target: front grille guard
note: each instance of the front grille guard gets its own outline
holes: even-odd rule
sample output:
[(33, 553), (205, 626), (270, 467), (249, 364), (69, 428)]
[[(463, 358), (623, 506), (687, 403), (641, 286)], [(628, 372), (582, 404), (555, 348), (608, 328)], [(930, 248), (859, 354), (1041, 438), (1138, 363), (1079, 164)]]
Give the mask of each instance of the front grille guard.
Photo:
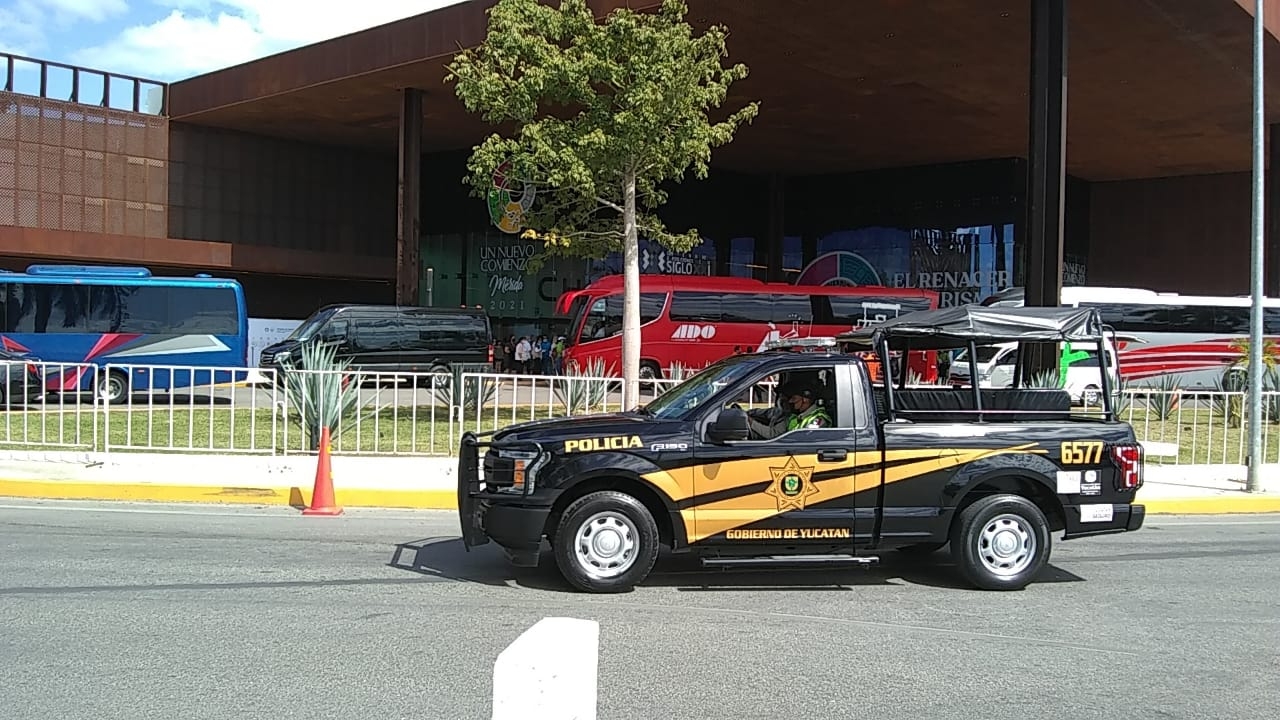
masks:
[(462, 435), (460, 443), (457, 485), (457, 502), (461, 532), (465, 548), (469, 551), (471, 547), (486, 544), (489, 540), (483, 526), (483, 516), (482, 497), (521, 498), (531, 493), (531, 484), (527, 482), (520, 494), (508, 493), (501, 494), (486, 492), (481, 477), (481, 449), (491, 449), (533, 452), (534, 456), (528, 467), (538, 467), (547, 455), (541, 444), (530, 441), (492, 441), (481, 439), (487, 437), (492, 433), (467, 432)]

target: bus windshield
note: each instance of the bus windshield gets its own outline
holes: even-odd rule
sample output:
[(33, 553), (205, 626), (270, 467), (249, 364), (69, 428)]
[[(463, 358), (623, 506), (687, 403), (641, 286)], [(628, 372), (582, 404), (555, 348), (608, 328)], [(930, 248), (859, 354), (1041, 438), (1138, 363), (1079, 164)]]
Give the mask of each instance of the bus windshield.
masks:
[(568, 311), (569, 323), (566, 341), (567, 346), (576, 344), (585, 318), (587, 314), (588, 304), (591, 300), (588, 295), (578, 295), (573, 300)]

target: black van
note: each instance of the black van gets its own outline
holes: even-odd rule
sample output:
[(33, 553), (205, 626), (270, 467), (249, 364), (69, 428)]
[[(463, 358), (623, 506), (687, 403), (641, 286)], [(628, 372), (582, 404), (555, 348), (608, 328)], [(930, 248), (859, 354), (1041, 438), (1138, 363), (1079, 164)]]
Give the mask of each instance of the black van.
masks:
[(317, 310), (282, 341), (265, 348), (261, 353), (259, 367), (277, 369), (286, 364), (296, 368), (302, 368), (301, 343), (316, 341), (337, 346), (338, 360), (349, 360), (352, 369), (386, 372), (446, 372), (455, 364), (493, 364), (493, 341), (489, 319), (482, 309), (379, 305), (330, 305)]

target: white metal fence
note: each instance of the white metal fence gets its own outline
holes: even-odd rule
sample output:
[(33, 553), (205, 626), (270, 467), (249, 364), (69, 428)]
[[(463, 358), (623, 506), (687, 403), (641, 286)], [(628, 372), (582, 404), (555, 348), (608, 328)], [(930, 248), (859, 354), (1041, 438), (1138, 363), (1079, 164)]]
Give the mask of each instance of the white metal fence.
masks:
[[(0, 448), (35, 450), (71, 449), (107, 452), (170, 452), (283, 455), (314, 452), (318, 445), (319, 426), (329, 425), (333, 452), (364, 455), (454, 455), (462, 430), (490, 430), (529, 420), (622, 410), (620, 378), (469, 373), (449, 374), (236, 369), (207, 367), (110, 364), (101, 368), (87, 364), (23, 363), (0, 388)], [(675, 380), (641, 380), (641, 403), (651, 400)]]
[[(0, 362), (0, 448), (36, 450), (74, 449), (107, 452), (173, 452), (283, 455), (314, 452), (320, 423), (330, 425), (332, 450), (344, 454), (453, 456), (462, 431), (488, 431), (525, 421), (623, 410), (621, 379), (614, 377), (556, 376), (479, 373), (450, 374), (255, 370), (178, 366), (148, 366)], [(1248, 456), (1247, 405), (1245, 393), (1129, 389), (1121, 393), (1119, 412), (1146, 444), (1150, 462), (1170, 464), (1243, 464)], [(1263, 457), (1266, 463), (1280, 462), (1280, 392), (1264, 393)], [(640, 403), (647, 402), (679, 381), (674, 379), (642, 380)], [(772, 388), (763, 383), (749, 401), (754, 405), (771, 402)], [(113, 381), (128, 389), (113, 402), (110, 396)]]
[[(1120, 393), (1119, 417), (1132, 425), (1138, 438), (1146, 444), (1148, 461), (1169, 464), (1245, 464), (1249, 454), (1248, 409), (1247, 394), (1243, 392), (1128, 389)], [(1280, 463), (1280, 392), (1263, 392), (1262, 435), (1262, 463)]]

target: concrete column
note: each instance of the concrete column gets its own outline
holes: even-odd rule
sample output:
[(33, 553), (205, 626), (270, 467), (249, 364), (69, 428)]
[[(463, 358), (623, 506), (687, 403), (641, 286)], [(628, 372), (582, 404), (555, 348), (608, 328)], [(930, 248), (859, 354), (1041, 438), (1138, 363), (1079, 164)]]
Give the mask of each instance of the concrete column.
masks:
[[(1027, 223), (1025, 279), (1025, 305), (1030, 306), (1056, 306), (1060, 302), (1062, 282), (1065, 199), (1065, 160), (1067, 124), (1067, 0), (1032, 0), (1031, 35), (1028, 172), (1027, 185)], [(1033, 372), (1056, 367), (1056, 359), (1041, 352), (1033, 352), (1025, 369)]]
[(406, 87), (402, 92), (398, 149), (398, 216), (396, 246), (396, 303), (404, 305), (420, 305), (419, 289), (420, 267), (419, 249), (421, 241), (420, 212), (422, 113), (422, 90)]

